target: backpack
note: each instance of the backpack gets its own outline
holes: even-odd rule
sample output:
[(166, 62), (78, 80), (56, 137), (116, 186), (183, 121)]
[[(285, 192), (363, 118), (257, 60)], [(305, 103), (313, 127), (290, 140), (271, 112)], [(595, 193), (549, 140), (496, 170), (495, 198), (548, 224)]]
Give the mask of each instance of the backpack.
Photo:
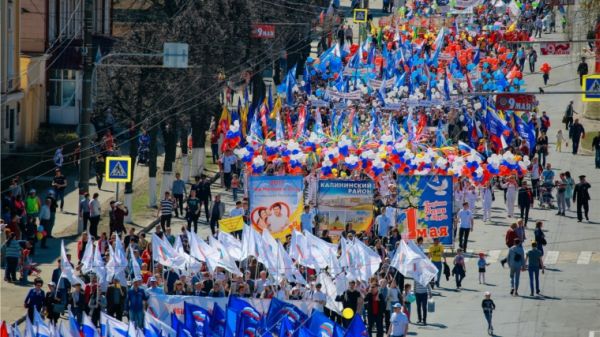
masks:
[(513, 258), (515, 262), (519, 262), (523, 259), (522, 258), (521, 254), (517, 253), (515, 253), (514, 258)]

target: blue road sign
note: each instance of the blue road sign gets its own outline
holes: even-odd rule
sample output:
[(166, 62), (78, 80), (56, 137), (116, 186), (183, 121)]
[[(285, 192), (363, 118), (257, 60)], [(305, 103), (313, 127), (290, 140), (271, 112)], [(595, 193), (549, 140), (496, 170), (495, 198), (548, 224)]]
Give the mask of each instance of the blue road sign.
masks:
[(583, 84), (583, 89), (584, 93), (581, 99), (586, 102), (600, 101), (600, 75), (595, 75), (588, 75), (584, 77)]
[(106, 181), (111, 182), (131, 182), (131, 157), (106, 157)]

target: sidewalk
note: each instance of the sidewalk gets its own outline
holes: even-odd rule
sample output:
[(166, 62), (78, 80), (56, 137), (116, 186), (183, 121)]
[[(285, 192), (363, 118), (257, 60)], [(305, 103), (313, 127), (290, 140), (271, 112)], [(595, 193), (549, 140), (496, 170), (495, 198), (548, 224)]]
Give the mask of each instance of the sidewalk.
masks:
[[(57, 211), (53, 235), (56, 238), (47, 240), (48, 249), (39, 249), (39, 242), (36, 246), (34, 262), (39, 264), (40, 276), (46, 284), (51, 281), (52, 272), (57, 266), (56, 262), (60, 257), (60, 250), (61, 240), (65, 241), (65, 250), (72, 255), (72, 262), (77, 264), (77, 241), (79, 237), (77, 231), (79, 224), (78, 214), (79, 196), (78, 188), (65, 195), (65, 203), (64, 212)], [(24, 285), (2, 282), (0, 286), (1, 303), (0, 312), (1, 319), (11, 323), (23, 317), (26, 311), (23, 307), (23, 301), (31, 285)], [(116, 184), (104, 182), (102, 191), (97, 188), (95, 178), (90, 180), (89, 194), (99, 193), (99, 199), (102, 205), (103, 215), (97, 232), (108, 231), (108, 214), (109, 202), (115, 199)], [(134, 181), (134, 189), (147, 190), (148, 171), (147, 167), (137, 166), (135, 170)], [(124, 184), (120, 184), (119, 198), (123, 201)], [(29, 276), (29, 282), (33, 281), (35, 277)], [(48, 290), (46, 285), (43, 290)]]

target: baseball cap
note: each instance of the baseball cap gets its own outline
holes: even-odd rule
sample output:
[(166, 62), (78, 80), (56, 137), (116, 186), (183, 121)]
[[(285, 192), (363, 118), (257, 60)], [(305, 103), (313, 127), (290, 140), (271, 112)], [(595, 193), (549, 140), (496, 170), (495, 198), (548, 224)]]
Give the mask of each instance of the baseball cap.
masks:
[(399, 303), (395, 303), (393, 306), (393, 308), (402, 308), (402, 305)]
[(157, 282), (157, 281), (156, 277), (153, 276), (149, 278), (149, 282)]

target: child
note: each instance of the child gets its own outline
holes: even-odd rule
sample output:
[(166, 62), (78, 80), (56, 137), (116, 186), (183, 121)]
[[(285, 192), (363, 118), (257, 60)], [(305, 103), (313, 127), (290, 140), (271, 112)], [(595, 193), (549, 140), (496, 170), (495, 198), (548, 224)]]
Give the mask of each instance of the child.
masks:
[(556, 135), (556, 150), (557, 152), (561, 152), (562, 144), (563, 139), (564, 141), (564, 137), (561, 129), (559, 129)]
[(233, 196), (233, 200), (237, 202), (237, 198), (238, 190), (240, 186), (240, 180), (237, 174), (233, 174), (232, 178), (231, 185)]
[(478, 266), (479, 272), (479, 284), (486, 284), (485, 279), (486, 266), (490, 265), (488, 264), (485, 258), (485, 254), (482, 252), (480, 253), (479, 254)]
[(410, 323), (411, 303), (415, 301), (415, 297), (414, 292), (411, 291), (411, 285), (409, 284), (405, 284), (404, 287), (403, 300), (404, 298), (404, 308), (406, 312), (405, 313)]
[(29, 275), (38, 276), (41, 271), (37, 268), (38, 264), (32, 262), (30, 255), (30, 249), (22, 249), (21, 255), (19, 263), (21, 268), (21, 277), (20, 281), (23, 286), (29, 283), (28, 278)]
[(486, 320), (488, 324), (488, 333), (489, 335), (493, 335), (492, 317), (492, 313), (495, 308), (496, 308), (495, 304), (491, 298), (491, 293), (489, 292), (485, 292), (485, 298), (482, 302), (482, 307), (484, 314)]
[(541, 67), (540, 69), (543, 73), (543, 75), (544, 85), (546, 86), (549, 79), (549, 74), (552, 68), (548, 63), (544, 63)]

